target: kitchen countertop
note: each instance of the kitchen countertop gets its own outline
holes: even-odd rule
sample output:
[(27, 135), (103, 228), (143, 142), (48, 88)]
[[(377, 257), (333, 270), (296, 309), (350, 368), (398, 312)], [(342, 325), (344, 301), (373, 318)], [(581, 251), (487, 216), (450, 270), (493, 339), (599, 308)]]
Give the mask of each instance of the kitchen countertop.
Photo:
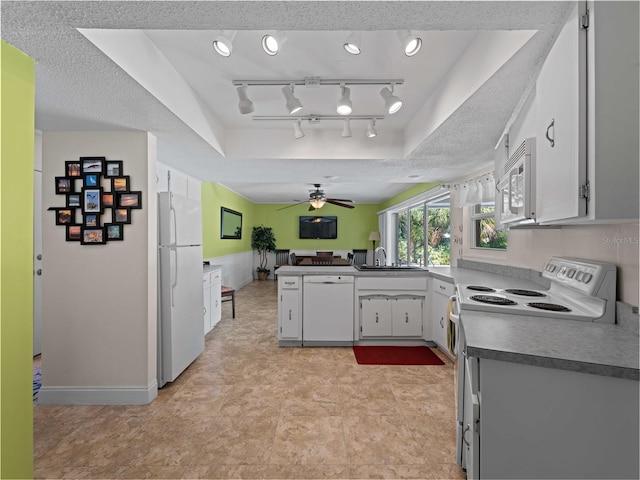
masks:
[[(638, 334), (615, 325), (537, 317), (463, 310), (461, 320), (468, 346), (468, 355), (477, 357), (621, 378), (640, 380), (639, 350), (640, 346)], [(489, 285), (496, 288), (520, 288), (545, 289), (541, 275), (535, 274), (526, 278), (520, 278), (468, 268), (441, 266), (429, 267), (423, 270), (383, 271), (359, 271), (353, 267), (321, 266), (288, 266), (279, 268), (278, 275), (352, 275), (357, 277), (370, 276), (429, 276), (449, 283)]]
[(637, 335), (616, 325), (570, 320), (559, 320), (550, 318), (470, 311), (463, 311), (460, 319), (467, 343), (467, 354), (474, 357), (498, 360), (516, 363), (636, 380), (640, 380), (639, 357), (640, 342)]
[(222, 269), (222, 265), (203, 265), (203, 274), (215, 270), (220, 270)]

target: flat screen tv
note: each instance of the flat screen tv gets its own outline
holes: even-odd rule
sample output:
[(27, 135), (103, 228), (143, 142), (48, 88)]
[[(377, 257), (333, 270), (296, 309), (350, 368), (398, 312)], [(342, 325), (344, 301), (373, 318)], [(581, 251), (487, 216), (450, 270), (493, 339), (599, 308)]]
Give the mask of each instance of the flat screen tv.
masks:
[(337, 216), (299, 216), (299, 239), (337, 239)]

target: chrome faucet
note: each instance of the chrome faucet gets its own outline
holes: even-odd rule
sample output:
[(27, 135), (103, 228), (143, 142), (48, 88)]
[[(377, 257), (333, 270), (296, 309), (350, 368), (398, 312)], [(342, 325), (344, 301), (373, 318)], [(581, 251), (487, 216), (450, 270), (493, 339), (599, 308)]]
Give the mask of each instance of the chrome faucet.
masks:
[(374, 250), (374, 254), (375, 262), (376, 266), (380, 266), (380, 260), (378, 257), (378, 252), (382, 251), (384, 255), (384, 261), (383, 266), (386, 266), (386, 251), (384, 247), (380, 246)]

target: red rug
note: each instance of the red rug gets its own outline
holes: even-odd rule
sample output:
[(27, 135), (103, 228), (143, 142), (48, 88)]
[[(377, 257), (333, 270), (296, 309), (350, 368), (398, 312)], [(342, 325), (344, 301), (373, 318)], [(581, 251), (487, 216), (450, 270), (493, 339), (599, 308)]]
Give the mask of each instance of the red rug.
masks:
[(444, 365), (444, 363), (430, 348), (423, 346), (354, 346), (353, 350), (358, 364), (383, 365)]

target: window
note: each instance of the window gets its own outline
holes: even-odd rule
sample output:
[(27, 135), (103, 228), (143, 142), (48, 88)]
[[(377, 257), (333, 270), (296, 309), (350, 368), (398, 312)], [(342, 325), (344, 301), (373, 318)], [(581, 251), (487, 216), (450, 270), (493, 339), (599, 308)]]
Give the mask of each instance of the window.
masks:
[(473, 206), (471, 215), (472, 229), (473, 247), (477, 248), (498, 249), (507, 249), (507, 232), (502, 230), (496, 230), (495, 223), (495, 202), (484, 202)]
[(450, 265), (450, 246), (449, 242), (450, 230), (450, 208), (448, 196), (437, 201), (425, 202), (407, 208), (396, 213), (396, 262), (400, 264), (423, 266), (434, 265)]

